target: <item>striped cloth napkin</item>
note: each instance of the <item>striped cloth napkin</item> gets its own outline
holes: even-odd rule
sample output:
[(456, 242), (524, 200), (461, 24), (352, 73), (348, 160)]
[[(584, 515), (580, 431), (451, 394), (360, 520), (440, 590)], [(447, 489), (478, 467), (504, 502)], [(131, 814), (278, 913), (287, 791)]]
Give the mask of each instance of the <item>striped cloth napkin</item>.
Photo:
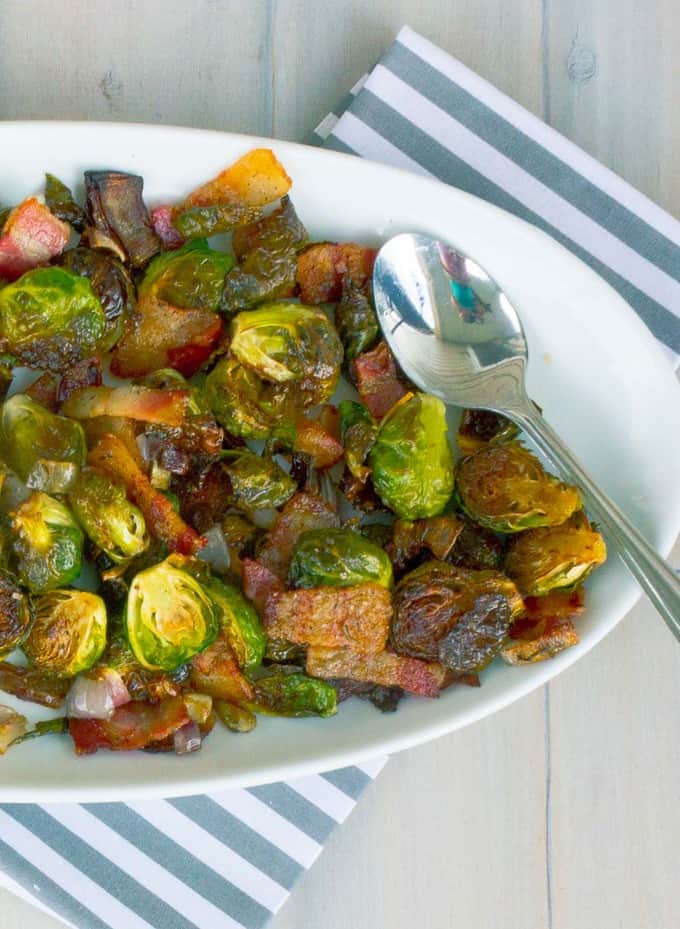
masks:
[[(0, 867), (10, 888), (78, 929), (258, 929), (280, 907), (300, 872), (314, 861), (332, 828), (348, 815), (360, 793), (385, 763), (381, 761), (281, 784), (180, 799), (85, 805), (0, 805)], [(493, 202), (543, 228), (598, 271), (634, 307), (677, 365), (680, 357), (680, 223), (510, 99), (414, 31), (405, 27), (381, 62), (316, 130), (315, 143), (433, 176)]]

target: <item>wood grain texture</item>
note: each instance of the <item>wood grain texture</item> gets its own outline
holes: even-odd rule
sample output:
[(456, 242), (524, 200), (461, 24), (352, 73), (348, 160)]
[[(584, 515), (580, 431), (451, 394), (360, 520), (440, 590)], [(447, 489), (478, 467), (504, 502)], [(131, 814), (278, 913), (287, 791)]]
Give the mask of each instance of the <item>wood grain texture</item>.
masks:
[[(591, 929), (675, 929), (680, 923), (676, 874), (680, 848), (680, 751), (678, 739), (680, 651), (647, 602), (641, 603), (595, 651), (542, 691), (474, 727), (394, 758), (272, 923), (272, 929), (371, 927), (446, 929)], [(141, 120), (236, 130), (301, 140), (380, 56), (404, 21), (424, 33), (678, 215), (680, 176), (675, 166), (680, 148), (679, 67), (680, 14), (675, 0), (452, 0), (446, 5), (429, 0), (177, 0), (67, 0), (0, 0), (0, 118), (81, 118)], [(53, 929), (61, 924), (0, 890), (0, 929)]]

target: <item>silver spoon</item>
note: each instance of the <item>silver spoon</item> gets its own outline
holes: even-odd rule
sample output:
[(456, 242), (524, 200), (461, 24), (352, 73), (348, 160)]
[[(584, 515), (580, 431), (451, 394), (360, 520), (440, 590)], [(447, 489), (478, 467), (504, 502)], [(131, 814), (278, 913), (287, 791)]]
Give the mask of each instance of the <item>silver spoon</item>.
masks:
[(680, 640), (680, 580), (617, 506), (589, 476), (530, 401), (525, 390), (525, 373), (528, 357), (526, 338), (518, 314), (498, 284), (476, 262), (442, 242), (419, 234), (401, 234), (390, 239), (378, 252), (373, 277), (376, 311), (386, 340), (402, 369), (418, 387), (455, 406), (496, 411), (515, 421), (547, 456), (566, 480), (579, 486), (588, 509), (676, 637)]

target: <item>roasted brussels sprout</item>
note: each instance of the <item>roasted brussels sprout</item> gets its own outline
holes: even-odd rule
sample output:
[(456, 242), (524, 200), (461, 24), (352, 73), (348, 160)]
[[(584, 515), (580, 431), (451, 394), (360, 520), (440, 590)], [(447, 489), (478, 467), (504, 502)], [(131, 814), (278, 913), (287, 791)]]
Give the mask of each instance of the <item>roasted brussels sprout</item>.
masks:
[(63, 677), (72, 677), (93, 667), (106, 647), (107, 615), (105, 604), (101, 597), (88, 591), (73, 589), (56, 589), (36, 599), (35, 608), (35, 619), (22, 647), (24, 652), (34, 666), (45, 673)]
[(20, 582), (34, 594), (40, 594), (71, 583), (80, 573), (82, 562), (83, 534), (69, 509), (61, 502), (43, 492), (34, 492), (13, 514), (11, 527), (14, 537), (14, 550), (17, 561), (17, 572)]
[(494, 412), (486, 410), (467, 410), (463, 411), (456, 437), (458, 447), (464, 456), (470, 455), (484, 447), (491, 442), (496, 443), (515, 439), (519, 432), (519, 428), (515, 423), (503, 416)]
[(216, 699), (214, 702), (214, 708), (219, 718), (230, 731), (242, 733), (251, 731), (255, 728), (257, 720), (255, 715), (245, 708), (224, 700)]
[(439, 644), (456, 626), (463, 616), (473, 609), (478, 598), (488, 595), (500, 595), (508, 601), (510, 608), (508, 623), (523, 611), (523, 602), (513, 582), (502, 574), (494, 571), (475, 571), (454, 567), (444, 562), (434, 560), (425, 563), (404, 576), (396, 587), (394, 603), (395, 615), (392, 627), (392, 643), (397, 652), (420, 658), (439, 660)]
[(267, 383), (233, 357), (222, 358), (207, 377), (204, 388), (206, 401), (219, 422), (233, 435), (249, 439), (276, 438), (291, 446), (296, 436), (295, 424), (297, 413), (295, 399), (289, 391), (281, 385)]
[(484, 669), (500, 651), (512, 621), (512, 611), (508, 600), (503, 594), (483, 594), (475, 600), (473, 606), (460, 617), (449, 631), (438, 642), (439, 661), (448, 669), (457, 673), (478, 672)]
[(351, 474), (364, 484), (370, 473), (370, 468), (366, 466), (365, 462), (368, 455), (375, 442), (378, 431), (378, 426), (368, 410), (360, 403), (349, 400), (344, 400), (339, 404), (341, 439), (344, 447), (347, 466)]
[(302, 534), (293, 552), (289, 570), (289, 583), (295, 588), (311, 588), (323, 586), (347, 587), (373, 581), (389, 589), (393, 583), (392, 565), (386, 552), (357, 533), (347, 529), (323, 529), (308, 531)]
[(255, 310), (238, 314), (232, 322), (231, 353), (245, 366), (261, 377), (279, 384), (294, 382), (304, 392), (308, 403), (322, 403), (330, 397), (337, 385), (342, 359), (342, 346), (332, 324), (321, 310), (296, 304), (276, 303), (263, 306)]
[(456, 479), (456, 495), (461, 508), (472, 520), (497, 532), (511, 533), (534, 527), (560, 525), (582, 506), (578, 489), (564, 484), (553, 475), (546, 472), (537, 458), (517, 442), (487, 446), (459, 463)]
[(98, 347), (102, 351), (109, 351), (122, 335), (127, 321), (133, 316), (135, 304), (135, 290), (134, 285), (122, 262), (109, 251), (102, 248), (88, 248), (82, 246), (66, 251), (59, 260), (59, 264), (69, 271), (89, 280), (95, 294), (99, 300), (105, 315), (105, 334)]
[(28, 598), (7, 572), (0, 569), (0, 658), (10, 654), (15, 648), (19, 647), (28, 633), (32, 620), (32, 609)]
[(69, 503), (76, 517), (90, 539), (116, 564), (138, 555), (146, 549), (149, 543), (144, 516), (127, 498), (124, 487), (92, 469), (84, 469), (69, 495)]
[(236, 450), (224, 453), (223, 467), (230, 478), (233, 501), (235, 506), (249, 511), (266, 508), (277, 508), (283, 506), (296, 491), (295, 481), (273, 459), (260, 456), (248, 450)]
[(153, 231), (150, 217), (142, 200), (143, 180), (141, 176), (115, 171), (97, 171), (85, 171), (85, 185), (88, 218), (92, 226), (109, 238), (121, 249), (134, 268), (142, 268), (160, 249), (160, 241)]
[(78, 232), (82, 232), (85, 224), (85, 212), (74, 200), (71, 190), (61, 181), (49, 172), (45, 174), (45, 204), (57, 218), (68, 223)]
[(288, 673), (287, 669), (276, 670), (272, 668), (271, 672), (255, 681), (255, 699), (248, 707), (252, 712), (278, 716), (297, 717), (316, 716), (327, 717), (337, 713), (337, 695), (333, 686), (324, 681), (312, 678), (303, 673)]
[(266, 645), (266, 638), (258, 615), (253, 607), (236, 588), (213, 577), (205, 577), (202, 582), (204, 588), (215, 605), (223, 631), (240, 668), (247, 674), (252, 673), (262, 662)]
[(461, 528), (452, 550), (446, 558), (449, 563), (455, 566), (477, 570), (500, 570), (502, 565), (504, 548), (503, 543), (495, 533), (488, 529), (477, 525), (462, 514), (457, 514), (457, 519)]
[(367, 288), (356, 286), (348, 276), (343, 283), (342, 296), (335, 310), (335, 324), (344, 348), (344, 356), (347, 363), (351, 362), (362, 353), (370, 349), (376, 343), (380, 331), (375, 310), (369, 298)]
[(216, 311), (219, 307), (226, 273), (233, 267), (232, 255), (212, 249), (205, 239), (193, 239), (178, 249), (160, 254), (152, 260), (139, 287), (139, 297), (152, 296), (180, 308), (198, 308)]
[(58, 371), (96, 353), (106, 332), (106, 315), (88, 279), (59, 267), (47, 267), (28, 271), (16, 282), (0, 289), (0, 340), (4, 340), (8, 349), (25, 365)]
[(524, 596), (542, 596), (555, 589), (568, 590), (583, 582), (592, 571), (606, 560), (606, 547), (602, 536), (589, 525), (578, 525), (573, 518), (560, 526), (532, 529), (515, 535), (509, 543), (505, 559), (504, 570), (515, 582)]
[(373, 484), (382, 502), (402, 519), (414, 519), (440, 515), (452, 495), (454, 483), (453, 456), (447, 440), (446, 410), (444, 405), (437, 397), (419, 393), (397, 404), (382, 421), (375, 443), (369, 453), (368, 461), (372, 469)]
[(172, 555), (165, 560), (137, 574), (130, 585), (124, 619), (129, 643), (138, 661), (147, 669), (172, 671), (209, 646), (215, 639), (219, 630), (220, 616), (213, 600), (194, 573), (192, 560), (178, 555)]
[(30, 487), (54, 493), (63, 493), (75, 482), (80, 467), (84, 464), (87, 452), (84, 432), (79, 424), (66, 417), (53, 414), (24, 394), (16, 394), (3, 404), (0, 416), (0, 438), (8, 464), (21, 479)]

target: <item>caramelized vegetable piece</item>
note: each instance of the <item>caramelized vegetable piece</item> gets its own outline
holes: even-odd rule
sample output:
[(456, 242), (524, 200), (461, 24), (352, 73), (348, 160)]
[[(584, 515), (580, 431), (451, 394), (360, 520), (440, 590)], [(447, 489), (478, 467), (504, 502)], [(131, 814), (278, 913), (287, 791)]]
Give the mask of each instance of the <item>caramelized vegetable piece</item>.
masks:
[(447, 668), (458, 673), (473, 671), (478, 672), (488, 665), (499, 652), (505, 639), (512, 620), (511, 607), (506, 597), (500, 594), (484, 594), (476, 599), (472, 608), (462, 615), (448, 633), (439, 640), (438, 647), (439, 660)]
[(510, 639), (501, 650), (501, 656), (508, 664), (515, 665), (531, 664), (548, 659), (579, 642), (579, 635), (571, 619), (567, 617), (553, 616), (541, 620), (523, 633), (519, 637)]
[(210, 647), (191, 660), (191, 686), (200, 693), (204, 693), (216, 698), (236, 703), (252, 700), (254, 694), (252, 686), (242, 673), (225, 633), (222, 633)]
[(184, 238), (174, 226), (172, 222), (173, 211), (173, 207), (169, 205), (161, 205), (151, 209), (150, 213), (152, 225), (155, 233), (161, 241), (163, 248), (169, 250), (180, 248), (185, 242)]
[(199, 468), (191, 472), (188, 478), (181, 481), (177, 489), (180, 500), (180, 511), (183, 518), (198, 532), (205, 532), (220, 521), (231, 504), (232, 490), (231, 483), (220, 462), (213, 462), (207, 467)]
[(28, 722), (26, 718), (9, 707), (0, 704), (0, 756), (4, 755), (9, 747), (24, 736), (28, 728)]
[(316, 646), (307, 650), (306, 670), (309, 675), (326, 679), (347, 678), (387, 686), (399, 687), (406, 691), (428, 697), (437, 697), (448, 673), (439, 662), (429, 662), (384, 651), (377, 654), (359, 654), (347, 649), (335, 649)]
[(24, 391), (24, 395), (43, 407), (52, 413), (58, 412), (57, 392), (59, 384), (59, 378), (57, 374), (52, 372), (44, 372)]
[(343, 400), (339, 405), (341, 438), (344, 449), (347, 466), (351, 474), (361, 483), (365, 483), (370, 474), (370, 468), (364, 464), (377, 436), (378, 426), (365, 406), (357, 402), (349, 400)]
[(344, 450), (342, 445), (335, 436), (331, 433), (318, 421), (302, 416), (296, 420), (296, 435), (294, 443), (295, 451), (308, 455), (317, 469), (325, 469), (337, 463), (342, 458)]
[(335, 244), (326, 242), (313, 245), (303, 251), (298, 258), (297, 277), (302, 303), (317, 304), (339, 300), (342, 295), (343, 282), (349, 282), (357, 288), (363, 288), (371, 277), (377, 249), (363, 247), (354, 243)]
[(35, 620), (23, 645), (23, 650), (28, 658), (37, 669), (46, 674), (72, 678), (94, 666), (106, 647), (107, 623), (107, 611), (102, 598), (88, 591), (73, 589), (60, 589), (52, 591), (37, 599), (35, 606)]
[(65, 402), (75, 390), (85, 387), (101, 386), (102, 380), (101, 364), (97, 357), (91, 357), (80, 362), (67, 369), (59, 380), (56, 401), (60, 404)]
[(582, 505), (578, 489), (562, 483), (553, 475), (546, 472), (537, 458), (516, 441), (503, 444), (490, 445), (459, 463), (456, 480), (456, 493), (461, 507), (468, 516), (479, 524), (495, 531), (510, 533), (541, 526), (556, 526), (566, 521)]
[(426, 548), (437, 559), (445, 561), (454, 548), (462, 529), (461, 521), (455, 516), (442, 516), (418, 520), (413, 522), (399, 519), (394, 522), (390, 539), (386, 546), (386, 550), (396, 570), (402, 570)]
[(69, 224), (78, 232), (82, 232), (85, 224), (85, 212), (74, 200), (71, 190), (61, 181), (49, 172), (45, 174), (45, 204), (52, 214), (60, 220)]
[(474, 606), (476, 599), (484, 595), (501, 595), (509, 601), (512, 619), (523, 611), (522, 600), (513, 583), (502, 574), (492, 571), (473, 571), (453, 567), (444, 562), (429, 561), (404, 576), (397, 586), (394, 605), (395, 616), (392, 628), (392, 645), (401, 653), (434, 660), (439, 657), (439, 643)]
[(461, 514), (456, 517), (462, 528), (452, 550), (446, 559), (451, 565), (477, 570), (501, 570), (503, 558), (503, 544), (495, 534), (490, 530), (477, 525)]
[(360, 398), (375, 419), (380, 419), (401, 399), (409, 392), (400, 379), (394, 358), (385, 342), (380, 341), (375, 348), (356, 357), (352, 364), (352, 370)]
[(47, 675), (43, 672), (33, 668), (19, 667), (3, 660), (0, 664), (0, 690), (12, 695), (22, 700), (55, 709), (61, 707), (71, 684), (70, 680)]
[(295, 492), (295, 485), (292, 479), (274, 460), (266, 458), (244, 449), (225, 453), (223, 466), (231, 482), (231, 495), (234, 505), (248, 511), (266, 508), (277, 508), (283, 506)]
[(47, 207), (34, 197), (25, 200), (11, 211), (5, 220), (0, 237), (0, 279), (13, 282), (25, 272), (48, 262), (63, 251), (70, 237), (70, 226), (55, 216)]
[(138, 289), (140, 299), (150, 296), (179, 308), (192, 308), (216, 311), (219, 307), (226, 275), (233, 265), (232, 255), (211, 248), (205, 239), (194, 239), (176, 250), (162, 253), (152, 260)]
[(214, 702), (215, 711), (222, 722), (230, 731), (242, 733), (251, 731), (255, 728), (257, 720), (255, 715), (245, 708), (224, 700), (216, 699)]
[(42, 492), (35, 492), (22, 503), (12, 515), (11, 527), (14, 538), (13, 546), (17, 562), (17, 574), (21, 584), (34, 594), (40, 594), (71, 583), (79, 574), (82, 566), (83, 534), (70, 510), (59, 500)]
[(191, 396), (189, 390), (163, 390), (134, 385), (128, 385), (123, 387), (89, 387), (81, 388), (73, 392), (63, 405), (62, 410), (65, 416), (75, 419), (87, 419), (99, 416), (121, 417), (171, 426), (180, 426), (185, 422), (190, 404)]
[(501, 415), (488, 410), (464, 410), (456, 437), (458, 447), (464, 456), (470, 455), (484, 447), (491, 442), (499, 442), (512, 440), (519, 434), (519, 428), (512, 421)]
[(214, 577), (205, 577), (202, 581), (205, 590), (211, 599), (217, 612), (222, 631), (240, 668), (247, 674), (252, 674), (261, 664), (266, 646), (266, 637), (256, 611), (237, 588)]
[(315, 494), (307, 493), (298, 493), (291, 498), (278, 516), (258, 553), (257, 560), (282, 580), (286, 578), (293, 550), (303, 532), (313, 529), (334, 528), (339, 526), (338, 516), (323, 498)]
[(301, 673), (274, 672), (259, 678), (254, 685), (255, 692), (254, 701), (247, 703), (252, 712), (289, 717), (299, 717), (316, 716), (327, 717), (337, 713), (337, 697), (335, 689), (323, 681), (313, 679)]
[(149, 704), (141, 702), (131, 702), (118, 708), (110, 720), (82, 719), (69, 718), (69, 731), (73, 741), (75, 750), (78, 755), (95, 753), (100, 748), (114, 751), (142, 749), (153, 742), (161, 741), (190, 721), (189, 715), (184, 701), (181, 697), (174, 697), (155, 704)]
[(192, 554), (199, 550), (204, 544), (200, 536), (184, 522), (166, 497), (152, 486), (147, 476), (141, 469), (121, 439), (112, 435), (103, 437), (91, 451), (88, 459), (90, 464), (124, 486), (130, 499), (141, 511), (150, 532), (171, 550), (184, 554)]
[(350, 587), (336, 588), (323, 587), (273, 593), (266, 601), (264, 611), (264, 623), (267, 633), (271, 638), (331, 648), (349, 647), (358, 652), (376, 653), (382, 651), (386, 645), (392, 613), (391, 595), (381, 584), (369, 582)]
[(341, 299), (335, 310), (335, 324), (342, 343), (346, 362), (350, 362), (371, 348), (378, 339), (380, 330), (376, 314), (370, 296), (370, 287), (368, 283), (363, 287), (357, 286), (348, 275), (343, 282)]
[(33, 618), (33, 614), (28, 597), (7, 573), (0, 569), (0, 658), (10, 654), (15, 648), (19, 647), (27, 635)]
[(85, 185), (88, 217), (91, 224), (116, 242), (123, 250), (133, 268), (142, 268), (160, 249), (160, 242), (153, 230), (150, 217), (142, 198), (143, 180), (140, 176), (114, 171), (85, 171)]
[(208, 309), (181, 309), (152, 297), (138, 301), (136, 313), (114, 350), (111, 367), (113, 373), (121, 377), (138, 377), (162, 368), (174, 368), (187, 377), (195, 373), (207, 360), (219, 342), (223, 329), (221, 318)]

